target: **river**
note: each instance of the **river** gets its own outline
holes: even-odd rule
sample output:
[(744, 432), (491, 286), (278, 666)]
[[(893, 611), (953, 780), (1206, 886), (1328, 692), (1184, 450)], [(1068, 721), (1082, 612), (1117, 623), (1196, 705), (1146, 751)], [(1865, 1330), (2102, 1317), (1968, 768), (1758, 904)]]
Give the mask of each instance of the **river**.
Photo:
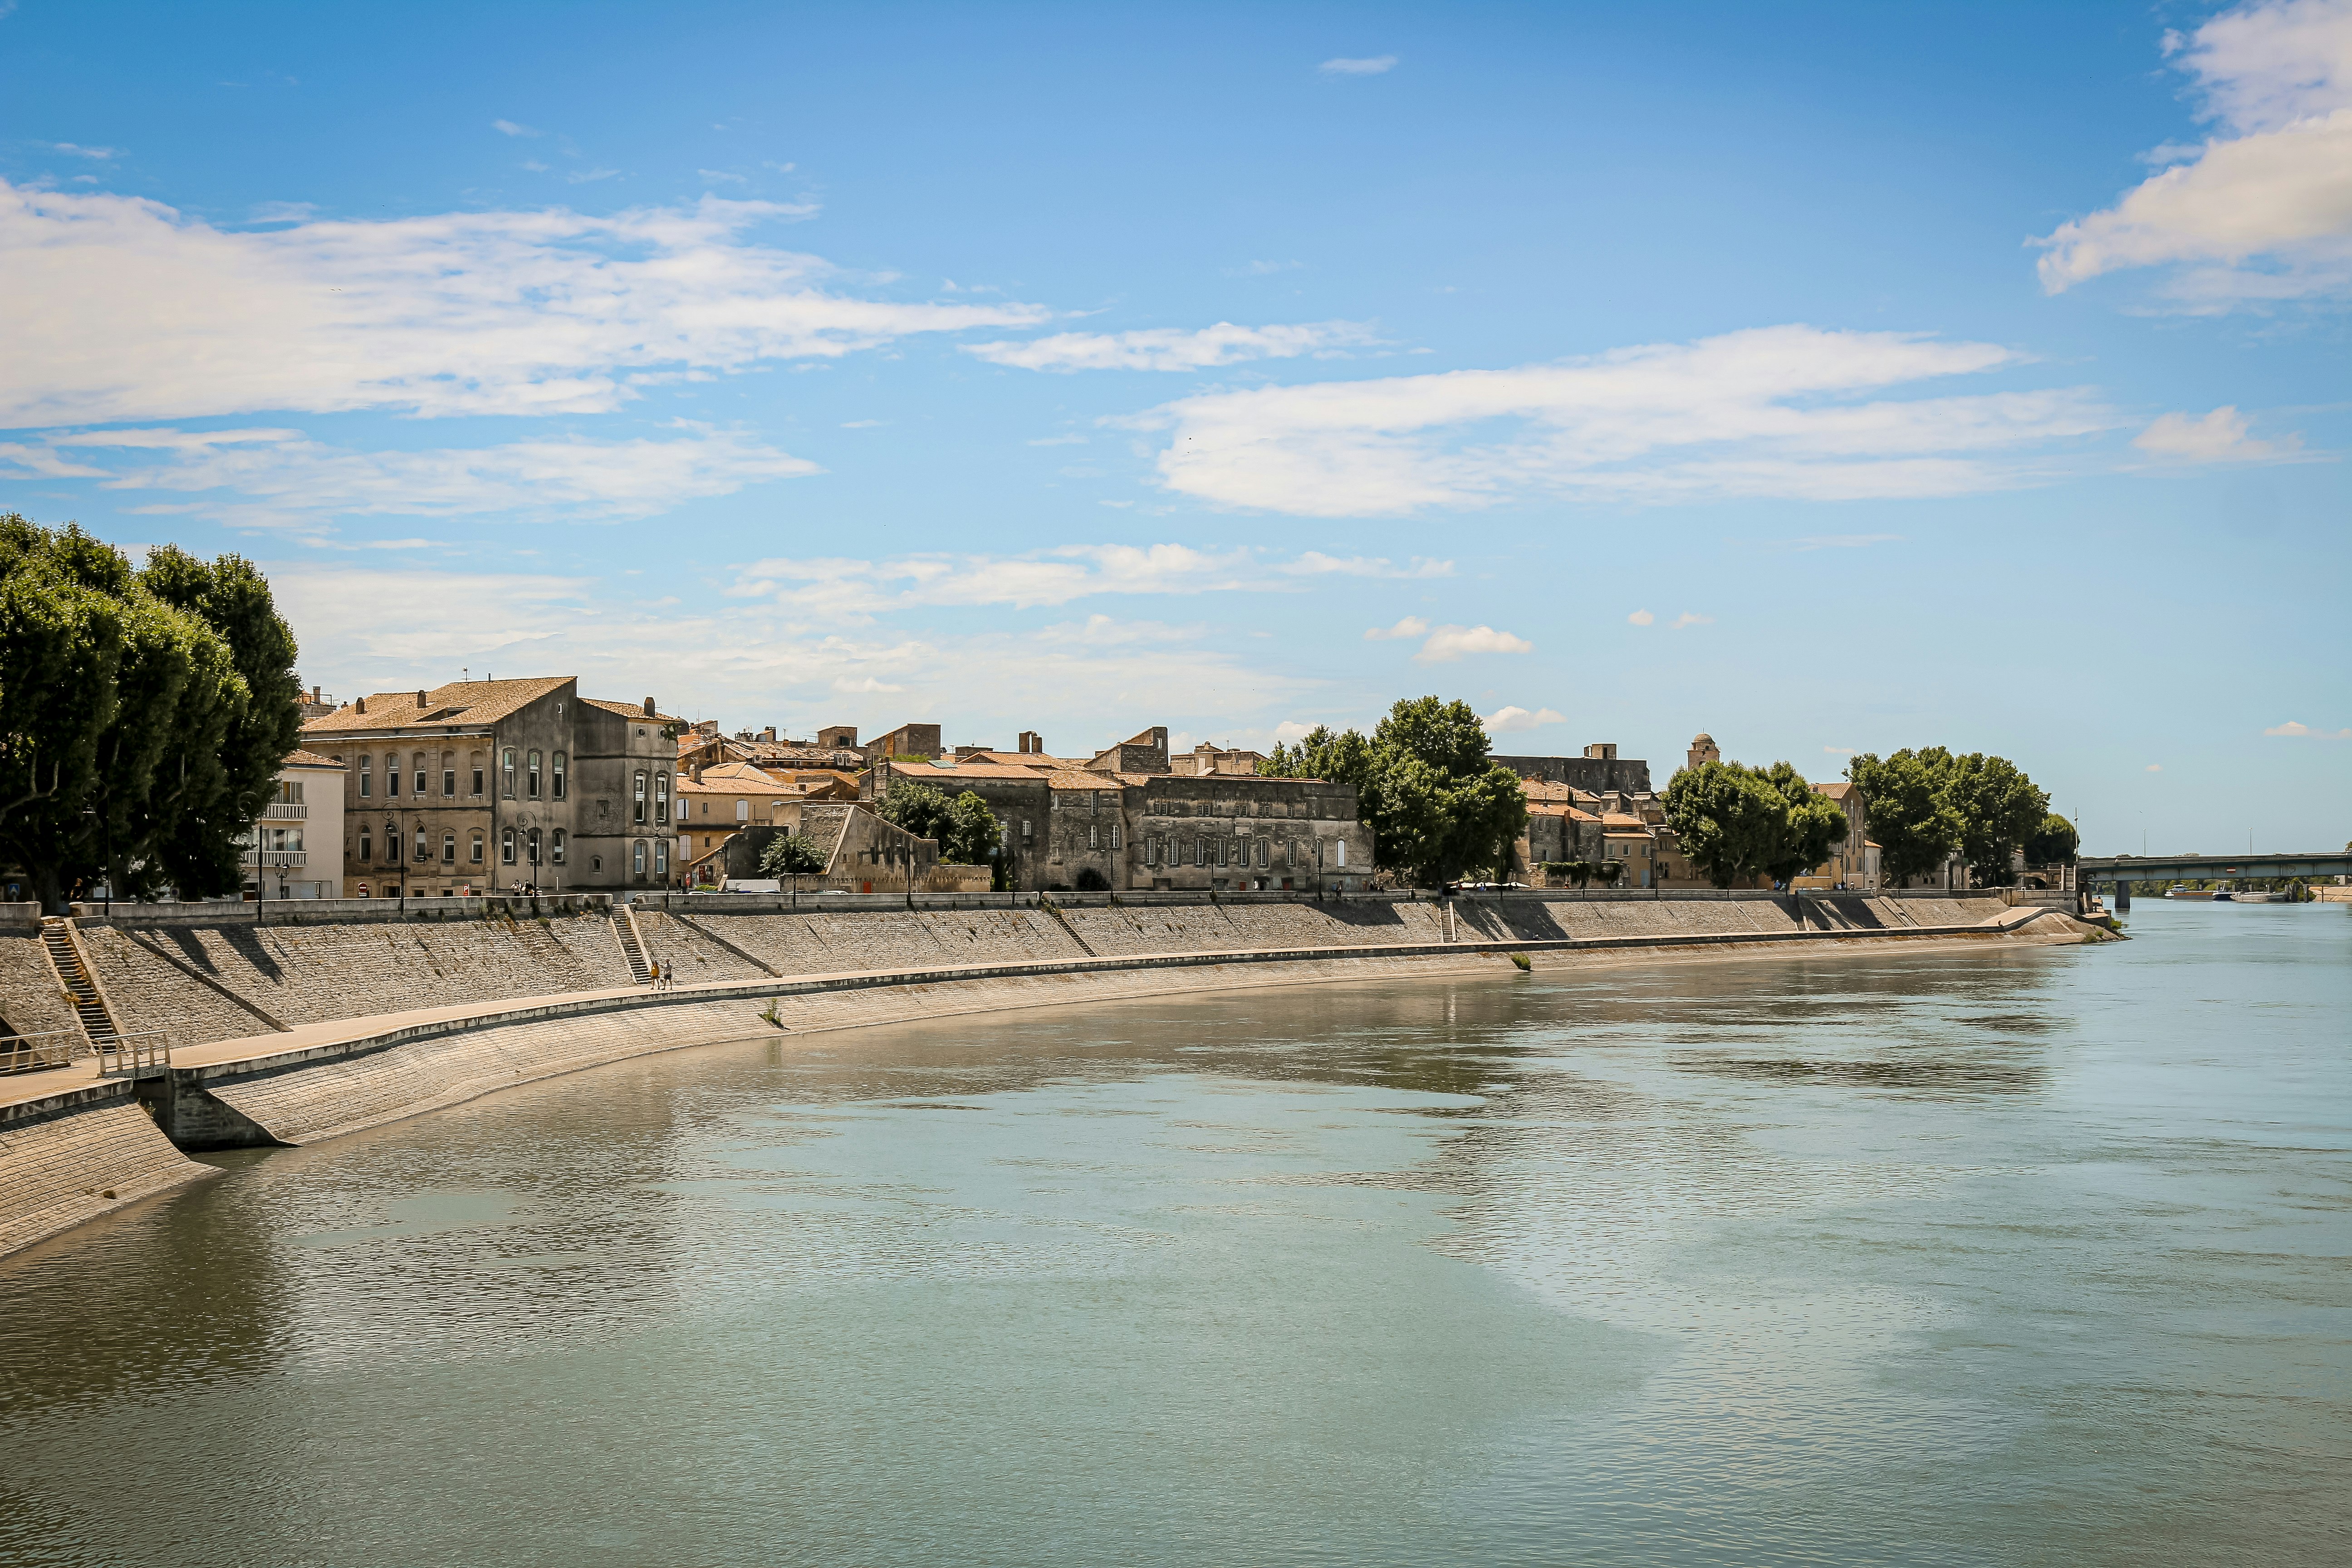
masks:
[(226, 1173), (0, 1263), (0, 1563), (527, 1564), (2340, 1563), (2352, 1554), (2352, 908), (2138, 904), (2127, 944), (1789, 957), (1199, 994), (705, 1047), (549, 1081), (321, 1147), (209, 1156)]

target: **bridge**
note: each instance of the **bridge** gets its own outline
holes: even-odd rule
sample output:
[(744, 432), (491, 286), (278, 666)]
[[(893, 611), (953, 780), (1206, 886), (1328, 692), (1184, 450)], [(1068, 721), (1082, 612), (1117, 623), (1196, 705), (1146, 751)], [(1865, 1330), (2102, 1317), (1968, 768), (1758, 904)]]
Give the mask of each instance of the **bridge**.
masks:
[(2324, 852), (2309, 854), (2279, 853), (2233, 856), (2126, 856), (2079, 858), (2076, 867), (2078, 882), (2084, 887), (2108, 886), (2115, 890), (2115, 909), (2129, 908), (2129, 883), (2138, 881), (2212, 880), (2301, 878), (2307, 880), (2352, 874), (2352, 852)]

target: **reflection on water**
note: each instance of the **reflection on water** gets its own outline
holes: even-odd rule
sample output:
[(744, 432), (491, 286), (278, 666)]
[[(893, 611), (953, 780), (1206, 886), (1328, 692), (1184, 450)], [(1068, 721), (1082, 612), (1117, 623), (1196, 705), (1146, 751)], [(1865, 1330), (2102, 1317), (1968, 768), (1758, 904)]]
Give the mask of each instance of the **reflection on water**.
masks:
[(315, 1149), (223, 1155), (227, 1173), (0, 1267), (0, 1562), (368, 1564), (563, 1563), (2326, 1563), (2345, 1555), (2348, 921), (2335, 909), (2152, 910), (2121, 947), (1801, 959), (1226, 994), (749, 1044), (624, 1063)]

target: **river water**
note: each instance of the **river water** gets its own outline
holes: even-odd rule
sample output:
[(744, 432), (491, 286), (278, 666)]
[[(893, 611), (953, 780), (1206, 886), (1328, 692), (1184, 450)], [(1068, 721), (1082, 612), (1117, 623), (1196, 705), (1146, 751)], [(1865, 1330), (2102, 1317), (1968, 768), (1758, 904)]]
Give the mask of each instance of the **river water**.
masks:
[(227, 1173), (0, 1264), (0, 1563), (143, 1564), (2259, 1563), (2282, 1568), (2352, 1559), (2352, 909), (2142, 905), (2127, 944), (1791, 958), (1200, 994), (705, 1048), (541, 1083), (325, 1147), (214, 1156)]

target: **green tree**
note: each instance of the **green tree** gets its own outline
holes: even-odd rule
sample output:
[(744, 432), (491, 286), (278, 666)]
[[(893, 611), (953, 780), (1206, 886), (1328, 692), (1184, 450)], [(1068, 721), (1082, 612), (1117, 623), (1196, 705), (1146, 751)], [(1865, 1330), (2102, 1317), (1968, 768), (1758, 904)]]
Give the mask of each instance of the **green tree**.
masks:
[(815, 841), (804, 834), (779, 834), (772, 837), (762, 851), (758, 868), (763, 877), (777, 878), (821, 873), (825, 869), (826, 857)]
[(1527, 808), (1522, 782), (1507, 769), (1488, 763), (1488, 741), (1483, 723), (1467, 703), (1428, 697), (1399, 700), (1370, 735), (1318, 726), (1294, 746), (1280, 746), (1258, 766), (1264, 776), (1322, 778), (1356, 787), (1360, 820), (1374, 832), (1375, 864), (1425, 886), (1454, 879), (1469, 869), (1492, 868), (1507, 878), (1513, 866), (1516, 841), (1526, 826)]
[(2040, 827), (2024, 841), (2025, 857), (2029, 864), (2042, 866), (2072, 864), (2076, 858), (2079, 847), (2079, 836), (2073, 824), (2056, 813), (2045, 814)]
[(1676, 771), (1660, 802), (1684, 857), (1717, 888), (1727, 889), (1739, 879), (1754, 876), (1777, 846), (1784, 809), (1779, 795), (1753, 771), (1738, 763), (1717, 761)]
[(2041, 828), (2048, 813), (2048, 795), (2008, 759), (1979, 752), (1954, 757), (1937, 747), (1922, 754), (1943, 773), (1942, 793), (1947, 803), (1958, 815), (1961, 826), (1959, 847), (1969, 863), (1999, 879), (2006, 877), (2012, 850), (2020, 848)]
[(1881, 871), (1890, 882), (1898, 882), (1936, 870), (1961, 842), (1964, 827), (1958, 814), (1945, 798), (1940, 773), (1925, 754), (1906, 748), (1884, 759), (1867, 752), (1853, 757), (1846, 774), (1863, 794), (1869, 833), (1881, 845)]
[(135, 572), (121, 552), (71, 526), (52, 532), (14, 513), (0, 516), (0, 852), (21, 864), (44, 908), (58, 909), (73, 883), (105, 873), (122, 892), (149, 894), (168, 884), (189, 897), (233, 891), (240, 880), (239, 844), (274, 787), (275, 774), (299, 731), (293, 637), (276, 613), (266, 580), (238, 557), (206, 563), (167, 547)]
[(1778, 762), (1757, 773), (1758, 782), (1776, 795), (1781, 807), (1771, 839), (1757, 869), (1766, 880), (1784, 885), (1822, 865), (1851, 826), (1843, 809), (1819, 792), (1788, 762)]
[(902, 777), (894, 777), (875, 809), (877, 815), (918, 837), (936, 840), (944, 862), (969, 865), (987, 865), (1000, 845), (1001, 826), (984, 800), (974, 792), (965, 791), (952, 797), (939, 787)]

